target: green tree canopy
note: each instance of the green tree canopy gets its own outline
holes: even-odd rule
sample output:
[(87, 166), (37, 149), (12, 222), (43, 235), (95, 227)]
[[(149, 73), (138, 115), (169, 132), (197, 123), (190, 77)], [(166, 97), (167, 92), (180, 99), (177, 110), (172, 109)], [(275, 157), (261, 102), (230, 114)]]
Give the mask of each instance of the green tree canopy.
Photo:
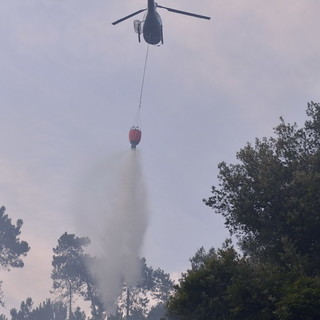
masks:
[[(94, 278), (89, 270), (89, 266), (96, 263), (96, 259), (85, 253), (85, 249), (90, 243), (90, 239), (87, 237), (78, 237), (74, 234), (69, 234), (66, 232), (59, 238), (57, 247), (53, 249), (54, 254), (52, 263), (53, 269), (51, 275), (53, 282), (53, 291), (58, 295), (60, 299), (68, 304), (69, 308), (69, 315), (72, 314), (72, 306), (75, 296), (81, 296), (85, 301), (90, 301), (93, 319), (98, 320), (105, 318), (105, 311), (99, 298), (98, 291)], [(81, 316), (78, 312), (76, 316), (81, 317)]]
[(54, 254), (52, 264), (53, 268), (51, 276), (53, 283), (54, 292), (56, 292), (63, 301), (67, 300), (69, 307), (69, 316), (72, 312), (72, 304), (74, 295), (81, 295), (81, 293), (84, 289), (85, 284), (84, 277), (86, 273), (85, 266), (83, 262), (84, 248), (89, 245), (90, 241), (87, 237), (77, 237), (73, 234), (64, 233), (58, 240), (58, 244), (56, 248), (53, 249)]
[(282, 293), (281, 297), (277, 303), (277, 307), (276, 314), (278, 319), (283, 320), (315, 320), (320, 319), (320, 277), (307, 277), (301, 276), (300, 278), (283, 286)]
[[(26, 256), (30, 248), (27, 242), (20, 240), (21, 228), (24, 222), (20, 219), (17, 220), (16, 225), (12, 224), (11, 220), (5, 212), (7, 210), (3, 205), (0, 209), (0, 268), (8, 271), (12, 268), (22, 268), (24, 265), (22, 258)], [(4, 296), (1, 288), (2, 282), (0, 280), (0, 306), (4, 306), (3, 298)]]
[(296, 124), (287, 124), (281, 119), (280, 125), (275, 128), (276, 137), (260, 139), (256, 139), (255, 146), (249, 144), (237, 153), (238, 163), (229, 165), (224, 162), (219, 164), (219, 187), (212, 187), (212, 196), (205, 200), (205, 204), (212, 208), (225, 217), (225, 223), (230, 232), (239, 238), (241, 247), (245, 253), (260, 259), (272, 259), (278, 263), (282, 263), (288, 267), (294, 262), (302, 263), (304, 270), (311, 273), (320, 271), (320, 235), (319, 231), (320, 225), (320, 105), (312, 102), (308, 104), (307, 114), (310, 118), (300, 130)]
[(174, 295), (169, 299), (168, 308), (170, 318), (185, 320), (209, 320), (213, 319), (220, 320), (253, 320), (257, 319), (268, 320), (274, 319), (273, 315), (275, 307), (272, 301), (275, 297), (277, 289), (276, 285), (275, 277), (269, 268), (259, 270), (252, 264), (248, 258), (240, 256), (231, 244), (231, 240), (227, 240), (222, 249), (216, 250), (212, 248), (207, 253), (202, 247), (191, 260), (191, 269), (184, 274), (176, 287)]
[(21, 228), (24, 222), (20, 219), (17, 220), (16, 225), (12, 224), (11, 220), (5, 212), (7, 210), (3, 205), (0, 209), (0, 268), (7, 270), (11, 268), (22, 268), (24, 265), (22, 258), (26, 255), (30, 248), (26, 241), (21, 241), (19, 237), (21, 233)]
[(253, 319), (272, 320), (298, 320), (303, 319), (314, 320), (320, 318), (320, 142), (320, 104), (310, 102), (307, 109), (308, 119), (302, 128), (298, 128), (297, 124), (286, 124), (282, 118), (281, 123), (274, 129), (275, 137), (256, 140), (254, 145), (248, 144), (237, 153), (237, 164), (228, 164), (224, 162), (219, 164), (219, 185), (212, 188), (212, 195), (203, 202), (225, 218), (225, 223), (231, 234), (237, 237), (243, 254), (238, 254), (228, 241), (219, 251), (212, 249), (207, 253), (201, 248), (191, 260), (191, 269), (184, 274), (168, 304), (169, 312), (173, 319), (186, 320), (206, 319), (231, 320), (249, 320)]

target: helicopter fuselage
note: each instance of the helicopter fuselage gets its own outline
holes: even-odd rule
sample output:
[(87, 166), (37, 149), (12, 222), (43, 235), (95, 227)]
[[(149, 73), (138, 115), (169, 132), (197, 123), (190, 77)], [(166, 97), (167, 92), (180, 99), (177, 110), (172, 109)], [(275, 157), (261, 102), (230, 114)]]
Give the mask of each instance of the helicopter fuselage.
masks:
[(143, 34), (144, 40), (148, 43), (153, 45), (157, 45), (161, 42), (163, 45), (163, 25), (160, 16), (157, 11), (157, 8), (165, 9), (171, 12), (204, 19), (210, 20), (210, 17), (197, 14), (185, 11), (175, 9), (159, 5), (153, 0), (148, 0), (147, 8), (141, 9), (118, 20), (111, 24), (115, 25), (134, 16), (143, 12), (147, 11), (143, 20), (142, 21), (138, 20), (134, 20), (134, 29), (138, 36), (139, 43), (141, 34)]
[(156, 9), (156, 4), (154, 0), (148, 0), (148, 4), (147, 13), (143, 22), (143, 36), (146, 42), (150, 44), (155, 45), (161, 42), (163, 43), (162, 21), (160, 16)]

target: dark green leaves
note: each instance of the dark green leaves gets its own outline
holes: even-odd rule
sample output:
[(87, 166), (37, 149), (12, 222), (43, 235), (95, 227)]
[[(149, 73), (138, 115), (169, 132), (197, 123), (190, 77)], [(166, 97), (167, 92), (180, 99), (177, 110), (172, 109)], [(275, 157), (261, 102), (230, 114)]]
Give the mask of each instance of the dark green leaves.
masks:
[(17, 222), (16, 225), (12, 224), (11, 220), (5, 212), (5, 207), (1, 207), (0, 210), (0, 267), (8, 271), (11, 268), (22, 268), (24, 265), (23, 261), (21, 257), (24, 257), (30, 249), (27, 242), (21, 241), (19, 237), (21, 233), (21, 229), (23, 222), (20, 218)]
[(308, 106), (307, 114), (312, 118), (305, 123), (305, 128), (298, 129), (296, 124), (287, 124), (281, 119), (281, 124), (274, 129), (276, 137), (260, 139), (256, 139), (254, 146), (249, 144), (237, 153), (238, 163), (229, 165), (223, 162), (219, 165), (219, 188), (213, 187), (212, 196), (204, 200), (206, 204), (225, 217), (225, 223), (230, 232), (239, 238), (242, 249), (248, 254), (268, 258), (272, 258), (279, 262), (284, 250), (284, 240), (291, 243), (296, 249), (297, 254), (306, 255), (311, 259), (314, 251), (320, 249), (320, 235), (317, 231), (320, 227), (320, 151), (319, 147), (320, 127), (320, 105), (312, 102)]

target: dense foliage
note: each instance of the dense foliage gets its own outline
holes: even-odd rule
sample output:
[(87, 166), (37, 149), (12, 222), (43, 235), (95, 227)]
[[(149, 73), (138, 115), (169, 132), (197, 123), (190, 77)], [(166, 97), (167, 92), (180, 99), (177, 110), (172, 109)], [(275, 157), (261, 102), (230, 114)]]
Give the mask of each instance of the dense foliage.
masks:
[(85, 301), (90, 301), (93, 318), (96, 320), (104, 319), (105, 317), (102, 305), (97, 293), (97, 288), (93, 278), (88, 268), (89, 265), (94, 263), (95, 259), (85, 253), (85, 248), (91, 243), (88, 237), (78, 237), (73, 234), (69, 234), (66, 232), (59, 238), (57, 247), (53, 249), (54, 254), (52, 264), (53, 268), (51, 276), (53, 283), (53, 292), (57, 294), (61, 300), (67, 303), (69, 307), (69, 314), (72, 314), (72, 305), (76, 296), (81, 296)]
[[(52, 263), (53, 267), (51, 277), (53, 281), (53, 293), (56, 297), (53, 303), (49, 298), (35, 307), (32, 298), (28, 298), (22, 302), (19, 309), (13, 308), (10, 312), (11, 320), (99, 320), (106, 319), (106, 315), (107, 311), (99, 297), (98, 286), (91, 273), (89, 266), (94, 267), (97, 260), (85, 252), (85, 248), (91, 243), (88, 237), (78, 237), (74, 234), (64, 233), (58, 240), (58, 244), (53, 250), (54, 253)], [(141, 275), (140, 279), (135, 286), (128, 287), (124, 281), (123, 286), (123, 294), (119, 296), (117, 303), (117, 311), (113, 315), (109, 315), (108, 319), (113, 320), (121, 320), (125, 318), (129, 320), (158, 320), (165, 315), (166, 310), (165, 304), (173, 290), (173, 282), (168, 274), (159, 268), (155, 269), (147, 265), (145, 258), (141, 258)], [(91, 310), (91, 316), (89, 316), (77, 306), (75, 307), (76, 297), (90, 302)], [(0, 314), (0, 320), (9, 320), (6, 316)]]
[(306, 113), (312, 118), (306, 122), (304, 128), (298, 129), (297, 125), (285, 124), (283, 120), (279, 126), (275, 128), (276, 138), (256, 140), (255, 147), (249, 144), (236, 155), (240, 163), (233, 165), (228, 165), (224, 162), (219, 165), (220, 173), (219, 177), (220, 183), (219, 188), (213, 187), (212, 196), (204, 202), (226, 218), (226, 225), (231, 233), (239, 236), (241, 246), (245, 253), (270, 259), (286, 264), (289, 262), (286, 256), (288, 250), (305, 260), (304, 266), (306, 272), (313, 273), (320, 264), (320, 235), (319, 231), (320, 223), (319, 215), (320, 209), (320, 105), (310, 102)]
[(30, 248), (29, 247), (27, 241), (21, 241), (19, 237), (21, 233), (21, 228), (24, 222), (20, 219), (17, 220), (16, 225), (12, 224), (11, 220), (5, 212), (6, 208), (2, 206), (0, 209), (0, 268), (7, 270), (11, 268), (22, 268), (24, 265), (22, 258), (26, 255)]
[(184, 274), (169, 304), (170, 315), (180, 320), (203, 319), (277, 319), (281, 320), (296, 319), (320, 319), (320, 232), (320, 104), (310, 102), (307, 109), (308, 120), (300, 130), (296, 124), (287, 124), (281, 119), (280, 125), (275, 128), (275, 137), (256, 140), (254, 145), (249, 144), (237, 153), (237, 164), (219, 163), (219, 187), (212, 187), (212, 195), (203, 202), (225, 218), (225, 224), (231, 234), (239, 240), (238, 244), (243, 253), (240, 257), (229, 243), (223, 249), (207, 253), (200, 251), (192, 260), (191, 270)]
[[(11, 220), (5, 212), (7, 210), (3, 205), (0, 209), (0, 268), (8, 271), (12, 268), (22, 268), (24, 265), (22, 258), (26, 256), (30, 248), (26, 241), (21, 241), (19, 237), (21, 233), (21, 228), (24, 222), (20, 219), (17, 220), (16, 225), (12, 224)], [(2, 281), (0, 281), (0, 306), (4, 305), (3, 299), (4, 295), (1, 289)]]
[(207, 252), (201, 248), (191, 260), (192, 268), (183, 274), (174, 296), (169, 301), (169, 310), (171, 317), (179, 319), (189, 320), (206, 319), (232, 319), (236, 320), (247, 319), (272, 319), (272, 315), (274, 311), (272, 304), (272, 300), (276, 297), (277, 289), (275, 282), (270, 279), (273, 270), (266, 268), (257, 269), (248, 258), (239, 255), (232, 245), (230, 239), (224, 244), (223, 248), (218, 250), (212, 249)]
[[(10, 313), (11, 315), (11, 320), (67, 320), (67, 309), (65, 305), (61, 302), (53, 302), (49, 299), (48, 299), (35, 308), (33, 307), (34, 301), (30, 298), (28, 298), (20, 304), (20, 310), (12, 309)], [(74, 312), (72, 312), (69, 318), (71, 320), (87, 320), (85, 313), (78, 307)]]

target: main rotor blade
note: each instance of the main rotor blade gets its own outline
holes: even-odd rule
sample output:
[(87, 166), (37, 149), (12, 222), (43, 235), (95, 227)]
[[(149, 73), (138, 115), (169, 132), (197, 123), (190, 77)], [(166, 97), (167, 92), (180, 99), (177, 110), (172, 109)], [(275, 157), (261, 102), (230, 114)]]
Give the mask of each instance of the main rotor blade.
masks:
[(139, 10), (127, 16), (116, 21), (111, 24), (114, 25), (115, 25), (123, 21), (136, 15), (142, 12), (148, 10), (146, 9), (143, 9)]
[(209, 20), (212, 18), (210, 17), (201, 15), (188, 12), (183, 11), (170, 8), (158, 5), (157, 6), (158, 8), (162, 8), (167, 10), (171, 12), (182, 14), (195, 17)]

